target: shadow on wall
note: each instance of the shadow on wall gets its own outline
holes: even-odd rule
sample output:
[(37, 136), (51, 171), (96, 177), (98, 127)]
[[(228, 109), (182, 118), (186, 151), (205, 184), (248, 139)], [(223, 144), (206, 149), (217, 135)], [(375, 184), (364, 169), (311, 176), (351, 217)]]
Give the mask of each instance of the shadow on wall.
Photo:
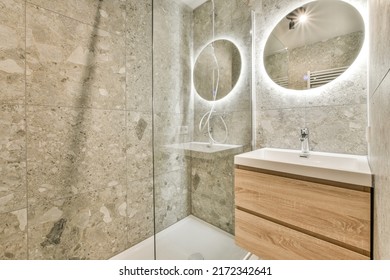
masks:
[[(71, 135), (69, 135), (69, 139), (71, 139), (68, 150), (68, 160), (71, 164), (64, 168), (63, 177), (60, 181), (65, 183), (65, 186), (70, 188), (78, 183), (79, 177), (78, 173), (79, 164), (85, 156), (85, 152), (82, 150), (87, 139), (85, 123), (85, 117), (86, 109), (80, 109), (75, 117), (73, 124), (73, 130)], [(95, 57), (95, 48), (97, 41), (97, 34), (101, 19), (100, 11), (103, 0), (100, 0), (96, 10), (96, 14), (90, 41), (88, 47), (88, 53), (86, 63), (86, 65), (80, 78), (81, 85), (79, 98), (76, 107), (79, 108), (84, 108), (89, 101), (91, 89), (96, 72)], [(67, 220), (66, 218), (62, 218), (53, 224), (52, 228), (41, 245), (43, 247), (50, 245), (58, 245), (61, 241), (61, 236), (66, 226)]]

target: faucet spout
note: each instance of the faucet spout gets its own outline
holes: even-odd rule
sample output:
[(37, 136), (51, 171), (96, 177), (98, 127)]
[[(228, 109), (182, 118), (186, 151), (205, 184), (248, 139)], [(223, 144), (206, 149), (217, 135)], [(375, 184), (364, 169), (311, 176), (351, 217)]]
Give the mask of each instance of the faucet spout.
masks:
[(305, 158), (309, 157), (310, 152), (309, 145), (309, 129), (307, 128), (302, 128), (300, 131), (301, 150), (300, 157), (305, 157)]

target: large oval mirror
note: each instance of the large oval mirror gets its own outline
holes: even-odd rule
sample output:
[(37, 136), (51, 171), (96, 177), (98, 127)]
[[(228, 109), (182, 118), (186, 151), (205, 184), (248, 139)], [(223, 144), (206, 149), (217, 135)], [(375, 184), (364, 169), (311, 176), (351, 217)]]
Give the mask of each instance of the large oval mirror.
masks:
[(264, 65), (267, 73), (272, 80), (279, 85), (286, 88), (298, 90), (310, 89), (324, 85), (332, 81), (342, 74), (353, 62), (359, 53), (364, 41), (364, 22), (359, 12), (350, 4), (337, 0), (318, 0), (296, 8), (283, 18), (273, 30), (266, 43), (264, 51)]
[(216, 40), (205, 47), (201, 52), (196, 60), (193, 77), (194, 86), (198, 94), (203, 98), (209, 101), (213, 101), (221, 99), (230, 93), (238, 81), (241, 71), (241, 58), (240, 53), (235, 44), (228, 40)]

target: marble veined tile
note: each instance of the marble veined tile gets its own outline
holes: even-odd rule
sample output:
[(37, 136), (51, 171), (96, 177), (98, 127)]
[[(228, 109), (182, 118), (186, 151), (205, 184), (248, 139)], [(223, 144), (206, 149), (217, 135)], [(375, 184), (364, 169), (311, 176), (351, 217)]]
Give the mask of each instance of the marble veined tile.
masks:
[(0, 105), (0, 213), (3, 213), (26, 207), (26, 185), (25, 181), (26, 175), (26, 158), (25, 154), (26, 150), (26, 136), (24, 114), (24, 106), (20, 105)]
[(25, 90), (25, 37), (24, 0), (1, 0), (0, 5), (0, 104), (8, 103), (9, 104), (24, 104)]
[(16, 260), (27, 259), (27, 209), (22, 209), (7, 213), (0, 214), (0, 260)]
[(59, 0), (29, 0), (27, 1), (43, 8), (48, 9), (71, 18), (113, 33), (122, 34), (125, 28), (126, 12), (126, 0), (65, 0), (67, 1)]
[(50, 201), (48, 200), (42, 200), (30, 201), (28, 214), (29, 222), (28, 226), (29, 242), (28, 248), (30, 259), (107, 259), (120, 252), (126, 249), (127, 242), (126, 209), (126, 188), (123, 186), (116, 186), (74, 196), (63, 199)]
[(125, 121), (125, 112), (88, 109), (54, 108), (29, 106), (27, 116), (29, 120), (28, 127), (28, 143), (27, 147), (28, 161), (28, 168), (27, 175), (29, 183), (29, 199), (44, 197), (44, 198), (57, 199), (108, 187), (124, 186), (126, 181)]
[(28, 104), (99, 108), (106, 109), (125, 109), (125, 51), (124, 38), (79, 22), (30, 4), (27, 7), (27, 88), (26, 96)]

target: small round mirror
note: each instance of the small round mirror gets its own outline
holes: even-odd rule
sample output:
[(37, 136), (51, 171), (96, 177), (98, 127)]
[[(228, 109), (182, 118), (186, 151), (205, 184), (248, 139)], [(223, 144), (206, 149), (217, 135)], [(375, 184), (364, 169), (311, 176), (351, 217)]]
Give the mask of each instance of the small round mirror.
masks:
[(264, 51), (264, 64), (267, 74), (276, 84), (289, 89), (301, 90), (315, 88), (326, 84), (332, 81), (342, 74), (353, 62), (360, 52), (364, 39), (364, 22), (359, 12), (352, 6), (346, 2), (334, 0), (330, 1), (318, 0), (296, 8), (284, 17), (273, 30), (266, 43)]
[(230, 93), (238, 81), (241, 71), (241, 58), (240, 53), (235, 44), (228, 40), (215, 40), (206, 46), (201, 52), (196, 60), (193, 77), (194, 82), (194, 86), (198, 94), (204, 99), (210, 101), (218, 100), (224, 97)]

